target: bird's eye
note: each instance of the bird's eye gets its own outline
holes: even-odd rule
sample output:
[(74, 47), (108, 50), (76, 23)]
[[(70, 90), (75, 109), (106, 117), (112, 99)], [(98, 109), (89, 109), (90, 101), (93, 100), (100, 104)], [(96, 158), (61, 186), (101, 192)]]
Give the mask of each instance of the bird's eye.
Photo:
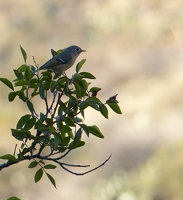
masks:
[(78, 52), (80, 51), (80, 48), (77, 47), (75, 50)]

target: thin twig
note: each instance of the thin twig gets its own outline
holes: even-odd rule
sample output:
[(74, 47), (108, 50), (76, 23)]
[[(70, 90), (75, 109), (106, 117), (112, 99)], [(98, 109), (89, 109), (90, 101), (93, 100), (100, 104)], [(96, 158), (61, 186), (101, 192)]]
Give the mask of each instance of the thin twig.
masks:
[(38, 69), (39, 65), (39, 64), (36, 63), (35, 58), (36, 57), (32, 56), (33, 60), (34, 63), (37, 69)]
[(16, 151), (17, 147), (17, 145), (16, 143), (14, 150), (13, 156), (15, 156)]
[[(58, 91), (54, 91), (53, 95), (53, 99), (49, 108), (49, 113), (51, 111), (55, 102), (56, 97), (58, 93)], [(51, 117), (52, 116), (54, 115), (50, 113)]]
[(47, 99), (47, 91), (46, 91), (44, 99), (46, 107), (46, 118), (48, 116), (49, 112), (49, 107)]
[(58, 93), (58, 96), (56, 104), (54, 110), (52, 114), (52, 118), (54, 118), (55, 114), (59, 104), (60, 98), (61, 98), (63, 94), (63, 90), (61, 93)]
[(77, 168), (81, 167), (85, 168), (83, 167), (87, 168), (85, 167), (90, 167), (90, 165), (85, 165), (73, 164), (63, 163), (61, 164), (66, 166), (73, 167), (79, 167)]
[(84, 175), (96, 170), (104, 165), (105, 165), (106, 162), (108, 162), (112, 155), (112, 153), (105, 161), (96, 167), (91, 169), (92, 170), (85, 171), (87, 172), (82, 172), (80, 173), (74, 172), (65, 167), (63, 163), (56, 162), (63, 168), (63, 169), (72, 174), (79, 176)]

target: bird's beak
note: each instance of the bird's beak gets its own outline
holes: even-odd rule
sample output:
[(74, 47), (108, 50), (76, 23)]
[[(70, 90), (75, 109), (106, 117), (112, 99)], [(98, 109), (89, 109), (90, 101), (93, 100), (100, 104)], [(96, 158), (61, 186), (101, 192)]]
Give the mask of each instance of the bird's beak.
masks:
[(81, 52), (86, 52), (86, 50), (81, 50)]

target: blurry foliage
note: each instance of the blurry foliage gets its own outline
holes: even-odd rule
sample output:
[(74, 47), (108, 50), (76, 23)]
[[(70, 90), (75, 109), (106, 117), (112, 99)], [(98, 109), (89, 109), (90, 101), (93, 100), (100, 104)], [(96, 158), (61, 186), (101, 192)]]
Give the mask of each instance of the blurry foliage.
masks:
[[(125, 126), (123, 126), (123, 135), (117, 136), (119, 152), (120, 155), (121, 150), (121, 143), (124, 139), (124, 134), (130, 135), (133, 132), (136, 141), (139, 141), (139, 136), (132, 116), (138, 116), (145, 111), (152, 121), (146, 129), (140, 129), (140, 133), (148, 132), (145, 137), (140, 139), (143, 147), (144, 138), (150, 138), (156, 134), (162, 136), (161, 144), (169, 134), (176, 139), (176, 133), (182, 132), (182, 105), (181, 101), (182, 97), (182, 71), (176, 69), (178, 65), (182, 70), (182, 61), (180, 53), (182, 49), (183, 22), (183, 16), (181, 10), (183, 4), (181, 0), (173, 1), (169, 0), (131, 1), (110, 0), (104, 1), (83, 1), (79, 3), (76, 1), (60, 1), (56, 0), (52, 1), (8, 1), (1, 1), (0, 12), (1, 10), (1, 45), (0, 54), (2, 74), (7, 71), (12, 72), (12, 59), (15, 65), (20, 63), (18, 59), (20, 58), (17, 52), (17, 43), (23, 42), (34, 52), (30, 55), (39, 55), (40, 63), (47, 55), (47, 50), (50, 44), (57, 48), (57, 44), (64, 46), (69, 43), (76, 41), (80, 43), (85, 42), (85, 45), (90, 45), (91, 58), (91, 62), (96, 61), (100, 62), (100, 68), (95, 68), (99, 65), (93, 65), (91, 70), (95, 71), (99, 74), (108, 71), (110, 81), (107, 81), (110, 89), (116, 88), (113, 84), (116, 80), (118, 84), (122, 83), (121, 88), (125, 97), (124, 108), (127, 107)], [(135, 193), (126, 191), (119, 199), (133, 199)], [(9, 114), (12, 117), (12, 109), (2, 106), (1, 111), (1, 117), (8, 114), (7, 110), (10, 109)], [(2, 98), (6, 97), (4, 87), (0, 84)], [(130, 139), (126, 137), (131, 149), (135, 148)], [(115, 119), (113, 122), (117, 128), (116, 122), (121, 125), (121, 123)], [(143, 124), (141, 117), (137, 125)], [(122, 164), (127, 161), (123, 159), (119, 161)], [(143, 86), (148, 86), (152, 86), (143, 90)], [(107, 84), (105, 78), (98, 80), (103, 81)], [(112, 144), (117, 147), (116, 142)], [(130, 179), (135, 176), (131, 174)], [(127, 84), (126, 92), (124, 89)], [(114, 171), (113, 166), (110, 170)], [(140, 89), (136, 90), (138, 85)], [(105, 128), (110, 130), (109, 126)], [(112, 63), (113, 68), (109, 63)]]
[(183, 155), (183, 141), (181, 143), (159, 148), (147, 161), (141, 166), (133, 171), (126, 172), (122, 170), (116, 171), (113, 176), (106, 181), (102, 180), (98, 181), (95, 186), (93, 191), (92, 200), (96, 200), (100, 197), (101, 200), (114, 200), (112, 199), (121, 200), (168, 200), (181, 200), (183, 196), (183, 192), (182, 188), (183, 182), (183, 160), (181, 159)]

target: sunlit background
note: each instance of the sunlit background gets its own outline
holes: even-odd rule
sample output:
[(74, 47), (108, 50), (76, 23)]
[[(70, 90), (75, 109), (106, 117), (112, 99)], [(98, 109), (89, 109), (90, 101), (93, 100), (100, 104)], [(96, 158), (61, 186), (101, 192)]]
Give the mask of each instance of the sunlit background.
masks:
[[(23, 200), (51, 200), (138, 200), (182, 200), (183, 194), (182, 188), (183, 184), (183, 103), (183, 13), (183, 1), (159, 0), (138, 1), (120, 0), (82, 0), (78, 1), (70, 0), (65, 1), (61, 0), (21, 0), (17, 1), (9, 0), (1, 0), (0, 5), (0, 77), (5, 77), (12, 80), (14, 78), (13, 69), (24, 63), (19, 48), (20, 44), (28, 53), (28, 63), (33, 64), (32, 55), (40, 66), (51, 57), (50, 48), (57, 50), (75, 44), (88, 51), (80, 55), (77, 61), (86, 57), (87, 61), (82, 69), (90, 72), (98, 78), (92, 82), (94, 86), (102, 87), (99, 97), (104, 101), (109, 97), (116, 94), (122, 111), (124, 115), (118, 115), (110, 111), (108, 121), (97, 113), (90, 110), (87, 115), (86, 120), (89, 124), (97, 124), (105, 136), (104, 140), (93, 137), (85, 139), (86, 143), (84, 147), (73, 152), (65, 162), (76, 164), (89, 164), (94, 167), (100, 164), (112, 153), (112, 158), (101, 168), (85, 176), (75, 176), (59, 169), (48, 172), (56, 179), (57, 185), (56, 190), (45, 176), (40, 182), (35, 184), (33, 179), (36, 169), (27, 169), (29, 162), (24, 162), (2, 170), (0, 174), (0, 199), (6, 199), (11, 196), (17, 196)], [(18, 119), (27, 112), (26, 108), (18, 99), (11, 103), (7, 102), (8, 89), (0, 82), (0, 155), (13, 153), (17, 141), (12, 138), (10, 129), (14, 128)], [(67, 71), (67, 75), (71, 76), (74, 71), (74, 67)]]

